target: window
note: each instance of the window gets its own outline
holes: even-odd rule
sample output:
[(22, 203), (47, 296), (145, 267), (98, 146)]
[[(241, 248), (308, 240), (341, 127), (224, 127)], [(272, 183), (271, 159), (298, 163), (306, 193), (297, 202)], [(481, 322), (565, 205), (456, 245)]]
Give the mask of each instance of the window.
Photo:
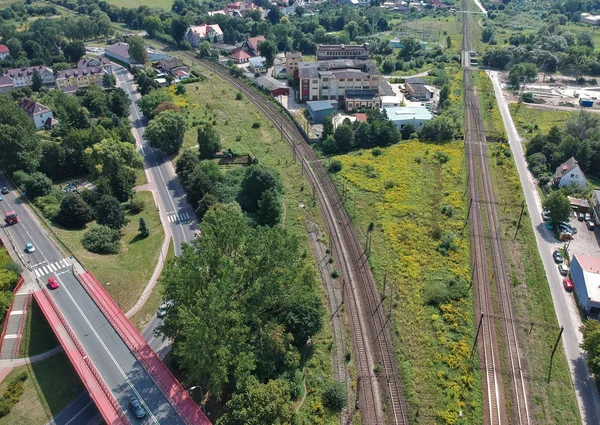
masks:
[(318, 80), (312, 80), (313, 85), (314, 84), (318, 84)]
[(570, 176), (572, 178), (576, 177), (574, 176), (576, 175), (572, 173)]

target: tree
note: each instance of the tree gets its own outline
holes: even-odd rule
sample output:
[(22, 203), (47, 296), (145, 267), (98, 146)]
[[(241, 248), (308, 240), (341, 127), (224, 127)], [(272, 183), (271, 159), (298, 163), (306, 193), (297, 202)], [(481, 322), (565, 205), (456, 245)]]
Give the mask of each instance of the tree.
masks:
[[(111, 112), (118, 117), (122, 117), (123, 118), (129, 116), (129, 105), (131, 104), (131, 100), (124, 90), (120, 88), (116, 88), (108, 95), (109, 97), (108, 105)], [(113, 81), (114, 81), (114, 76), (111, 76)]]
[(189, 176), (185, 185), (183, 186), (186, 193), (187, 201), (192, 205), (194, 209), (197, 209), (200, 201), (206, 194), (214, 194), (214, 185), (205, 171), (198, 165), (193, 170)]
[(512, 87), (516, 89), (519, 88), (520, 84), (523, 83), (534, 82), (537, 78), (538, 71), (536, 65), (532, 63), (521, 63), (512, 66), (509, 73), (509, 80)]
[(335, 159), (331, 161), (327, 169), (328, 172), (333, 174), (337, 173), (342, 170), (343, 166), (342, 162), (339, 160)]
[(120, 250), (120, 233), (119, 231), (106, 226), (96, 226), (87, 231), (83, 236), (81, 241), (84, 248), (91, 252), (99, 254), (117, 254)]
[(207, 192), (202, 198), (198, 204), (198, 208), (196, 210), (196, 214), (199, 220), (202, 220), (204, 216), (208, 210), (219, 202), (216, 196)]
[(25, 112), (8, 96), (0, 96), (0, 166), (9, 172), (13, 172), (17, 170), (23, 170), (27, 172), (33, 172), (38, 168), (42, 154), (39, 138), (35, 132), (35, 128)]
[(439, 103), (440, 105), (444, 103), (449, 97), (450, 93), (450, 88), (447, 84), (443, 86), (440, 92)]
[(454, 138), (455, 130), (455, 125), (451, 118), (447, 116), (441, 115), (433, 119), (424, 123), (420, 130), (420, 137), (424, 138), (424, 139), (436, 142), (442, 142), (451, 140)]
[(184, 189), (187, 185), (190, 177), (195, 168), (198, 164), (198, 156), (190, 149), (184, 151), (181, 155), (177, 161), (175, 169), (176, 169), (176, 173)]
[(416, 129), (413, 123), (408, 123), (404, 125), (404, 127), (400, 130), (401, 134), (402, 140), (406, 140), (410, 139), (413, 134), (416, 133)]
[(352, 41), (358, 36), (360, 29), (359, 25), (354, 21), (350, 21), (345, 25), (344, 29), (348, 35), (349, 39)]
[(145, 220), (142, 216), (139, 220), (139, 223), (138, 230), (142, 238), (145, 238), (149, 236), (149, 230)]
[(200, 43), (199, 50), (199, 57), (202, 58), (210, 58), (212, 55), (212, 51), (210, 43), (207, 41), (202, 41), (204, 42)]
[(10, 56), (15, 59), (18, 59), (20, 55), (23, 51), (22, 44), (20, 40), (16, 38), (9, 38), (5, 43), (5, 44), (8, 48), (10, 53)]
[(258, 208), (257, 221), (259, 225), (273, 226), (279, 223), (280, 221), (283, 208), (280, 195), (272, 189), (270, 189), (263, 192), (258, 202)]
[(447, 36), (446, 41), (446, 45), (447, 49), (450, 49), (452, 45), (452, 41), (450, 36)]
[(184, 95), (186, 92), (186, 88), (184, 84), (180, 83), (179, 83), (176, 85), (175, 92), (176, 95)]
[[(51, 179), (47, 177), (44, 173), (38, 172), (34, 172), (28, 175), (24, 173), (23, 174), (25, 178), (19, 183), (28, 196), (33, 199), (37, 197), (47, 195), (51, 192), (52, 188), (52, 183)], [(15, 179), (18, 180), (17, 177), (17, 173), (15, 173)]]
[(543, 201), (543, 205), (544, 209), (548, 210), (548, 214), (552, 222), (555, 223), (566, 221), (569, 219), (571, 212), (571, 208), (570, 203), (568, 199), (562, 192), (558, 191), (552, 191)]
[(185, 117), (181, 114), (171, 110), (162, 112), (154, 119), (150, 122), (143, 136), (149, 141), (150, 146), (158, 149), (167, 154), (171, 154), (178, 153), (183, 141), (184, 136), (187, 128)]
[(246, 173), (241, 184), (241, 189), (238, 197), (238, 201), (243, 210), (252, 213), (258, 210), (259, 206), (259, 201), (265, 191), (272, 190), (279, 194), (283, 191), (279, 175), (274, 169), (259, 165), (252, 165), (246, 169)]
[(258, 48), (261, 56), (266, 59), (265, 64), (267, 68), (273, 66), (274, 59), (277, 54), (277, 47), (275, 43), (271, 40), (266, 40), (259, 43)]
[(250, 383), (245, 389), (233, 394), (232, 399), (226, 403), (229, 410), (217, 423), (217, 425), (262, 425), (266, 424), (281, 425), (291, 425), (294, 423), (295, 413), (291, 400), (288, 384), (283, 379), (275, 379), (263, 384), (256, 381)]
[(114, 87), (116, 84), (116, 78), (112, 75), (107, 73), (103, 75), (102, 82), (103, 87), (106, 88)]
[(147, 53), (144, 39), (139, 36), (133, 36), (128, 39), (129, 49), (129, 55), (134, 61), (138, 63), (143, 64), (147, 62)]
[(583, 341), (581, 347), (588, 355), (587, 361), (590, 372), (597, 377), (600, 376), (600, 323), (596, 320), (591, 319), (586, 321), (580, 328), (581, 333), (582, 331)]
[(164, 90), (157, 89), (153, 89), (141, 98), (138, 103), (140, 108), (145, 116), (150, 119), (154, 117), (154, 111), (161, 103), (165, 102), (169, 102), (173, 101), (173, 97), (168, 91)]
[(56, 222), (67, 228), (74, 229), (82, 228), (87, 223), (93, 219), (92, 211), (89, 205), (84, 201), (82, 197), (74, 193), (66, 193), (63, 198), (60, 204), (60, 209), (55, 219)]
[(417, 52), (421, 49), (420, 43), (413, 37), (405, 37), (401, 39), (402, 49), (398, 55), (406, 60), (410, 58)]
[(495, 30), (494, 27), (490, 26), (485, 26), (482, 32), (481, 38), (484, 43), (489, 43), (492, 38), (495, 34)]
[(271, 5), (268, 9), (267, 20), (272, 23), (270, 24), (276, 25), (280, 20), (282, 16), (282, 14), (277, 5)]
[(63, 48), (63, 52), (65, 56), (69, 62), (77, 63), (86, 53), (85, 45), (83, 41), (73, 41), (66, 44)]
[(43, 84), (43, 79), (37, 69), (34, 69), (33, 73), (32, 74), (32, 82), (31, 89), (35, 92), (37, 92), (42, 88)]
[(342, 124), (335, 129), (334, 137), (337, 148), (340, 153), (345, 153), (349, 151), (354, 147), (355, 139), (354, 133), (351, 126), (348, 124)]
[(101, 225), (105, 225), (113, 229), (117, 230), (126, 225), (127, 221), (124, 209), (118, 199), (110, 195), (104, 195), (96, 202), (95, 209), (96, 222)]
[(203, 159), (209, 159), (213, 158), (215, 153), (221, 149), (220, 136), (217, 132), (215, 128), (210, 123), (206, 123), (199, 126), (197, 132), (197, 139), (199, 148), (200, 158)]
[(340, 411), (346, 406), (347, 402), (347, 391), (346, 387), (344, 383), (339, 381), (333, 381), (328, 383), (323, 391), (322, 397), (323, 405), (329, 409), (336, 411)]
[(155, 37), (158, 32), (160, 32), (161, 27), (162, 23), (159, 16), (153, 15), (149, 15), (144, 18), (143, 27), (147, 31), (150, 37)]
[(328, 136), (333, 135), (334, 131), (333, 123), (330, 115), (327, 115), (324, 119), (323, 121), (322, 140), (326, 139)]
[(577, 33), (577, 41), (578, 45), (586, 47), (593, 49), (595, 44), (594, 41), (594, 34), (588, 31), (582, 31)]

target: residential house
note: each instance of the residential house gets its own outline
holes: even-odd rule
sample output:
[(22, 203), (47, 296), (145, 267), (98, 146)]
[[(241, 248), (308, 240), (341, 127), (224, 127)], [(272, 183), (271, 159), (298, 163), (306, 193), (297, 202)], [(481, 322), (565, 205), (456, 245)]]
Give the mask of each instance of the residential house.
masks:
[(369, 59), (370, 55), (366, 44), (354, 45), (355, 44), (347, 45), (342, 44), (336, 45), (317, 44), (317, 50), (316, 52), (317, 60), (348, 59), (360, 59), (364, 60)]
[(213, 43), (223, 43), (223, 33), (221, 29), (218, 24), (202, 24), (198, 26), (190, 26), (187, 30), (185, 37), (188, 42), (194, 47), (199, 47), (200, 43), (204, 41), (208, 41), (212, 44)]
[(554, 177), (554, 185), (560, 188), (571, 185), (574, 185), (580, 187), (584, 187), (587, 181), (583, 172), (579, 166), (577, 160), (573, 157), (571, 157), (557, 168)]
[(85, 58), (80, 59), (77, 64), (77, 68), (81, 68), (100, 67), (108, 74), (112, 75), (113, 71), (112, 68), (112, 64), (108, 58), (100, 56), (97, 57)]
[(424, 123), (432, 119), (433, 117), (432, 113), (426, 108), (422, 106), (418, 106), (416, 107), (392, 107), (383, 109), (387, 114), (389, 120), (393, 122), (399, 130), (403, 129), (406, 124), (413, 124), (416, 130), (420, 129)]
[(406, 91), (410, 96), (419, 100), (430, 100), (433, 96), (433, 92), (430, 88), (426, 86), (424, 80), (420, 78), (413, 78), (411, 79), (407, 79), (405, 82)]
[(2, 76), (0, 76), (0, 93), (4, 93), (9, 92), (13, 90), (13, 79), (5, 75)]
[(345, 109), (347, 112), (351, 112), (366, 108), (368, 109), (379, 108), (381, 107), (381, 100), (378, 89), (373, 89), (369, 90), (346, 90), (345, 97)]
[(330, 60), (332, 61), (302, 62), (298, 64), (298, 73), (300, 96), (300, 100), (304, 101), (319, 100), (336, 100), (345, 104), (346, 91), (352, 91), (356, 97), (356, 91), (367, 90), (381, 90), (380, 85), (381, 75), (373, 62), (357, 60)]
[(337, 101), (323, 100), (313, 101), (306, 102), (306, 109), (314, 124), (321, 124), (326, 117), (334, 115), (334, 114), (337, 109)]
[(578, 255), (574, 255), (570, 265), (570, 271), (571, 277), (577, 297), (583, 310), (587, 315), (597, 317), (600, 313), (600, 258)]
[(76, 89), (87, 87), (91, 85), (95, 85), (102, 86), (102, 80), (107, 71), (101, 67), (86, 67), (84, 68), (77, 68), (59, 71), (56, 74), (56, 87), (64, 91), (71, 92)]
[(0, 44), (0, 60), (3, 60), (10, 55), (10, 52), (7, 46), (3, 44)]
[(258, 46), (261, 42), (265, 41), (266, 39), (265, 37), (261, 35), (262, 36), (251, 37), (247, 39), (244, 43), (243, 48), (244, 49), (249, 52), (252, 56), (259, 56), (260, 52)]
[(589, 13), (581, 13), (580, 16), (580, 20), (581, 22), (596, 26), (600, 25), (600, 15), (593, 15)]
[(42, 79), (44, 85), (52, 85), (55, 81), (54, 74), (51, 68), (41, 65), (35, 66), (14, 69), (5, 70), (4, 76), (9, 77), (13, 82), (13, 88), (23, 87), (32, 85), (32, 78), (35, 71), (39, 73)]
[(24, 96), (19, 102), (19, 107), (25, 111), (29, 118), (34, 124), (37, 130), (45, 129), (52, 129), (56, 122), (53, 117), (53, 112), (47, 107)]
[[(130, 57), (129, 52), (129, 47), (127, 43), (118, 42), (106, 48), (105, 49), (105, 55), (108, 57), (116, 60), (130, 65), (138, 63)], [(169, 57), (167, 54), (161, 51), (150, 48), (147, 48), (147, 62), (154, 62)]]
[(262, 74), (267, 72), (266, 62), (266, 58), (262, 57), (258, 56), (260, 57), (254, 57), (249, 59), (249, 70), (254, 73), (258, 73)]
[(294, 74), (298, 69), (298, 63), (302, 62), (302, 53), (298, 52), (287, 52), (285, 56), (285, 68), (287, 73), (290, 74)]
[(189, 68), (184, 64), (182, 59), (170, 56), (161, 60), (154, 66), (157, 68), (162, 70), (163, 72), (168, 73), (176, 77), (187, 75), (189, 79)]
[(239, 64), (246, 63), (253, 56), (245, 50), (243, 48), (239, 48), (239, 49), (234, 50), (228, 58), (232, 60), (234, 63)]
[(600, 188), (595, 188), (590, 199), (591, 213), (596, 223), (600, 225)]

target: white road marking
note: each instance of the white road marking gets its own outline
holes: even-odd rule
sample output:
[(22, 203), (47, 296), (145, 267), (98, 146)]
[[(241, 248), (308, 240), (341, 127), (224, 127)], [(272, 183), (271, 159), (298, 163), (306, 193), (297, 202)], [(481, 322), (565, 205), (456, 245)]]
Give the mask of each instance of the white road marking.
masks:
[(4, 338), (5, 339), (15, 339), (19, 336), (16, 334), (6, 334)]
[(11, 311), (10, 316), (14, 315), (22, 315), (23, 313), (23, 311), (21, 310), (15, 310)]

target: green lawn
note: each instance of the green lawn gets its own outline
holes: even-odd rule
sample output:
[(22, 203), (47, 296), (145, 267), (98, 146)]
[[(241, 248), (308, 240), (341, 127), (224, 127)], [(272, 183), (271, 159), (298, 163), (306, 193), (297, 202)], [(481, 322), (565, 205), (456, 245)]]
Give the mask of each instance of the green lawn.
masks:
[[(525, 357), (534, 407), (534, 415), (538, 423), (551, 424), (579, 424), (580, 418), (566, 358), (562, 349), (557, 350), (552, 367), (550, 384), (548, 380), (550, 368), (550, 351), (556, 340), (559, 329), (544, 267), (538, 252), (534, 231), (528, 215), (524, 214), (516, 242), (512, 242), (521, 210), (520, 204), (524, 201), (523, 192), (513, 158), (505, 155), (508, 145), (499, 143), (490, 143), (488, 150), (496, 198), (503, 206), (498, 209), (508, 268), (513, 286), (513, 296), (519, 321), (521, 344), (520, 348)], [(482, 104), (486, 105), (486, 99), (493, 95), (492, 86), (488, 79), (484, 84), (480, 84), (478, 88)], [(494, 110), (487, 114), (487, 120), (497, 121), (491, 124), (486, 123), (486, 127), (498, 128), (503, 125), (495, 104)], [(480, 80), (487, 79), (487, 75), (480, 73)], [(532, 322), (536, 324), (529, 335), (529, 329)]]
[(573, 112), (558, 110), (540, 110), (525, 104), (510, 104), (509, 107), (511, 114), (519, 133), (522, 137), (531, 138), (536, 132), (535, 125), (541, 131), (545, 133), (553, 126), (562, 127), (567, 120), (572, 116)]
[(58, 346), (59, 343), (47, 322), (45, 317), (32, 296), (28, 309), (24, 329), (19, 349), (19, 357), (29, 357), (43, 353)]
[(132, 8), (136, 8), (140, 6), (147, 6), (151, 8), (161, 8), (166, 11), (170, 11), (172, 6), (173, 2), (172, 0), (109, 0), (108, 3), (113, 4), (119, 7)]
[(25, 391), (17, 404), (15, 404), (8, 415), (0, 418), (0, 425), (43, 425), (70, 403), (84, 388), (71, 365), (65, 353), (59, 353), (45, 360), (33, 364), (15, 368), (0, 384), (0, 394), (3, 394), (12, 379), (24, 371), (28, 374), (28, 378), (25, 382)]
[[(123, 311), (126, 311), (134, 305), (152, 275), (159, 257), (164, 234), (151, 192), (139, 192), (137, 195), (145, 202), (145, 208), (140, 214), (134, 215), (128, 214), (129, 223), (122, 229), (121, 252), (117, 255), (100, 255), (89, 252), (82, 247), (81, 239), (86, 230), (68, 230), (55, 227), (54, 229), (62, 240), (76, 255), (86, 268), (90, 270), (104, 286)], [(140, 239), (138, 229), (139, 217), (144, 217), (150, 231), (150, 236), (145, 239)], [(87, 228), (94, 226), (95, 222), (87, 224)]]

